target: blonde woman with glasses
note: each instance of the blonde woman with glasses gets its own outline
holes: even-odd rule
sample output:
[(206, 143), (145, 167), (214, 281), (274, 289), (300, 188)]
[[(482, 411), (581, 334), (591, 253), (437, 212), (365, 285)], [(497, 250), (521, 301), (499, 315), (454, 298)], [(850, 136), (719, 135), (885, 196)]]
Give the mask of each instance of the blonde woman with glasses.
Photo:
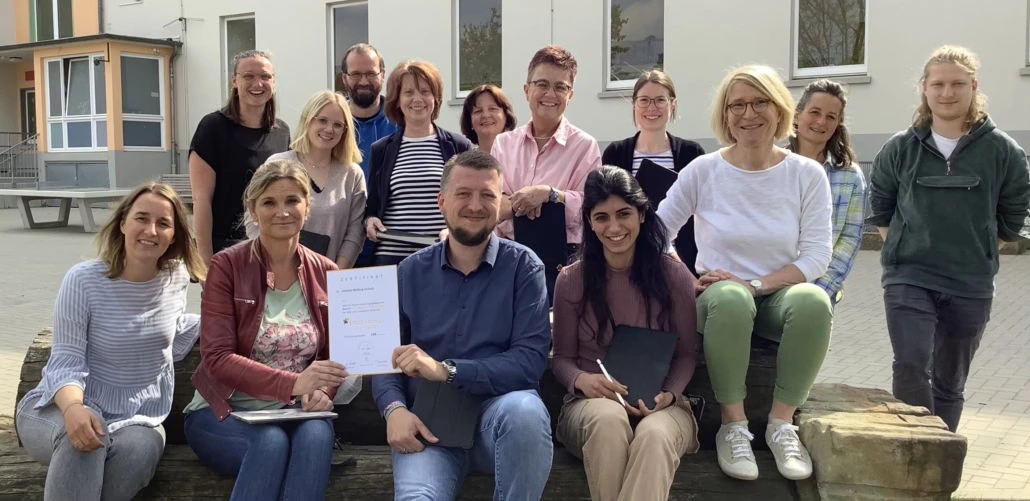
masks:
[[(291, 151), (272, 155), (268, 160), (285, 160), (302, 164), (311, 180), (311, 199), (310, 214), (300, 234), (300, 243), (332, 260), (341, 269), (352, 268), (365, 241), (363, 221), (366, 199), (366, 181), (360, 165), (362, 155), (358, 147), (351, 112), (344, 96), (327, 89), (313, 94), (304, 107), (291, 146)], [(248, 215), (248, 237), (257, 237), (257, 225)]]
[[(646, 160), (677, 173), (705, 151), (698, 143), (672, 135), (667, 131), (668, 124), (676, 119), (678, 105), (675, 86), (671, 78), (661, 70), (650, 70), (641, 74), (634, 86), (632, 98), (633, 108), (633, 122), (640, 130), (631, 137), (609, 144), (602, 155), (602, 164), (621, 167), (636, 176), (642, 162)], [(697, 252), (694, 236), (694, 223), (690, 218), (675, 238), (675, 247), (678, 254), (691, 271), (695, 272), (693, 258)]]
[(818, 162), (775, 146), (774, 142), (785, 139), (792, 131), (795, 103), (777, 73), (767, 66), (745, 66), (732, 70), (724, 79), (716, 97), (711, 124), (718, 140), (729, 146), (697, 158), (682, 172), (657, 211), (673, 235), (693, 215), (698, 249), (695, 265), (700, 275), (697, 304), (698, 330), (703, 334), (704, 352), (715, 396), (721, 407), (722, 425), (716, 439), (719, 465), (726, 475), (750, 481), (758, 477), (744, 403), (752, 334), (779, 343), (775, 389), (764, 435), (782, 475), (794, 481), (811, 476), (812, 462), (792, 423), (795, 410), (806, 401), (829, 345), (832, 310), (829, 296), (812, 282), (825, 274), (831, 259), (831, 191), (823, 168)]

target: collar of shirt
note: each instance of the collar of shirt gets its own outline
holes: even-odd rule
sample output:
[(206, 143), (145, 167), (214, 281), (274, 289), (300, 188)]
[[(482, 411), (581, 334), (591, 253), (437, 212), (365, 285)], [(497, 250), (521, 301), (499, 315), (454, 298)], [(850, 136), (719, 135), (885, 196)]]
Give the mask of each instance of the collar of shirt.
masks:
[[(493, 268), (495, 264), (498, 253), (499, 242), (498, 237), (495, 232), (491, 231), (485, 253), (480, 266), (485, 264)], [(436, 259), (441, 269), (452, 269), (458, 271), (449, 264), (447, 256), (447, 245), (449, 244), (445, 241), (434, 250), (437, 254)]]
[[(570, 130), (569, 126), (569, 122), (565, 116), (563, 115), (555, 132), (552, 137), (560, 146), (565, 146), (567, 142)], [(525, 133), (525, 139), (531, 141), (535, 141), (534, 130), (535, 128), (531, 122), (524, 127)]]

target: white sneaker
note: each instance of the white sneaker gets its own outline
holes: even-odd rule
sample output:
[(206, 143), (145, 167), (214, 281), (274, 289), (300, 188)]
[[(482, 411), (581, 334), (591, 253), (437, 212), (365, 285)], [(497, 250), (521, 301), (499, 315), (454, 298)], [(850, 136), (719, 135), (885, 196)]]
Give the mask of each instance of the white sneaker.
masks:
[(809, 453), (801, 442), (797, 433), (798, 427), (781, 419), (771, 417), (765, 435), (767, 444), (773, 453), (778, 470), (782, 476), (790, 480), (802, 480), (811, 476), (813, 467)]
[(748, 421), (739, 421), (722, 425), (719, 430), (716, 439), (718, 462), (720, 467), (724, 473), (731, 477), (743, 480), (754, 480), (758, 478), (758, 468), (750, 442), (755, 436), (747, 429)]

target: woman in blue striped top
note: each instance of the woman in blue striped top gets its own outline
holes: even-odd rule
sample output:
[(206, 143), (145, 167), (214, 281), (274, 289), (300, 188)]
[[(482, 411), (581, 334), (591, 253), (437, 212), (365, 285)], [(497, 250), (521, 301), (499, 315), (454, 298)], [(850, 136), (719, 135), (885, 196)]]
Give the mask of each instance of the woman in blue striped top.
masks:
[[(602, 156), (602, 164), (621, 167), (636, 177), (642, 162), (646, 160), (677, 173), (697, 157), (706, 153), (698, 143), (680, 138), (669, 133), (667, 129), (669, 123), (675, 119), (677, 110), (676, 90), (671, 78), (659, 69), (643, 72), (634, 85), (632, 97), (633, 109), (633, 123), (640, 129), (634, 136), (608, 144)], [(694, 225), (691, 217), (674, 240), (677, 253), (695, 276), (694, 259), (697, 249), (694, 239)], [(656, 208), (661, 199), (652, 199), (652, 203)]]
[(99, 258), (74, 265), (62, 281), (55, 304), (52, 352), (39, 385), (25, 396), (17, 407), (16, 427), (25, 449), (37, 461), (49, 467), (44, 494), (44, 500), (129, 500), (151, 480), (164, 447), (163, 422), (171, 408), (174, 378), (173, 362), (186, 356), (199, 336), (199, 315), (185, 313), (189, 279), (204, 280), (205, 268), (190, 229), (186, 208), (170, 186), (147, 182), (124, 198), (98, 235)]

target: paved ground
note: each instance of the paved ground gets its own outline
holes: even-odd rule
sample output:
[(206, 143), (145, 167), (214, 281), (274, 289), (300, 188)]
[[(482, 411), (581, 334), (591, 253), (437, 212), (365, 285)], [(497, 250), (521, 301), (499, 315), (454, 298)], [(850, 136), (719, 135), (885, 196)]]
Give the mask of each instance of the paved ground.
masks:
[[(997, 280), (998, 292), (990, 322), (967, 385), (967, 404), (960, 431), (969, 438), (969, 450), (958, 498), (1030, 500), (1030, 363), (1030, 284), (1030, 255), (1002, 257), (1002, 271)], [(22, 229), (16, 210), (0, 210), (0, 296), (0, 414), (12, 414), (22, 358), (31, 339), (41, 328), (51, 326), (53, 298), (68, 266), (96, 255), (91, 236), (83, 233), (76, 210), (72, 212), (70, 228), (30, 231)], [(890, 389), (891, 348), (886, 333), (879, 277), (878, 253), (863, 251), (846, 286), (847, 295), (837, 309), (831, 349), (820, 375), (820, 382), (838, 382)], [(199, 287), (191, 285), (189, 310), (199, 311)], [(57, 209), (45, 209), (41, 216), (54, 217)], [(106, 211), (95, 210), (98, 223), (106, 217)]]

